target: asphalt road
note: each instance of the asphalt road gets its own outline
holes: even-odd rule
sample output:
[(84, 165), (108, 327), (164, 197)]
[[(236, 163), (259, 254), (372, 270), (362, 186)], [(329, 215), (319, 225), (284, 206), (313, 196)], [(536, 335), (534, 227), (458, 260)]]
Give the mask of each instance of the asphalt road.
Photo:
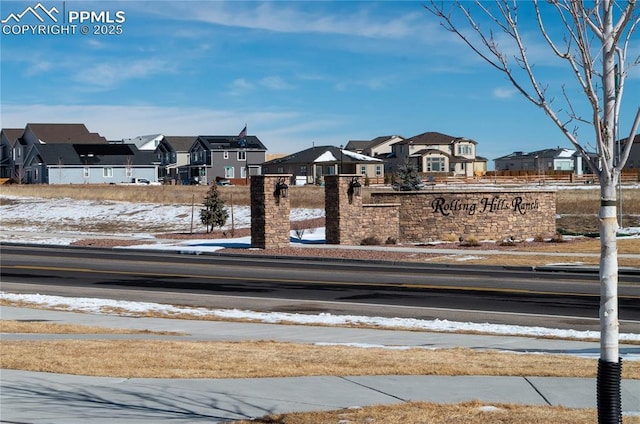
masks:
[[(315, 261), (253, 256), (233, 257), (218, 255), (182, 255), (173, 253), (58, 247), (1, 245), (0, 270), (2, 290), (14, 292), (96, 297), (197, 306), (248, 309), (266, 311), (376, 315), (544, 326), (580, 329), (598, 329), (599, 284), (597, 274), (586, 272), (550, 272), (498, 267), (456, 266), (440, 266), (416, 264), (389, 264), (340, 261)], [(640, 332), (640, 277), (623, 275), (620, 279), (619, 292), (621, 332)]]

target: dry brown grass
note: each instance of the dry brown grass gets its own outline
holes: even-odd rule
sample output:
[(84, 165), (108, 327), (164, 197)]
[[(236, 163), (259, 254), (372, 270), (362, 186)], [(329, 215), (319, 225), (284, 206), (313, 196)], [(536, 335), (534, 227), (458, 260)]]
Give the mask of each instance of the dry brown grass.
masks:
[[(339, 346), (324, 346), (266, 341), (216, 342), (163, 341), (143, 340), (78, 340), (10, 341), (2, 340), (0, 344), (3, 353), (0, 358), (1, 368), (84, 375), (136, 378), (249, 378), (339, 375), (466, 375), (583, 377), (595, 377), (597, 366), (596, 360), (569, 356), (512, 354), (493, 351), (479, 351), (461, 348), (432, 350), (415, 348), (403, 350), (376, 348), (359, 348)], [(623, 378), (640, 379), (640, 363), (629, 361), (623, 368)]]
[[(109, 185), (0, 185), (0, 194), (22, 196), (30, 196), (46, 198), (70, 198), (86, 200), (109, 200), (135, 202), (144, 202), (164, 204), (200, 204), (205, 197), (208, 187), (204, 186), (131, 186)], [(574, 214), (597, 215), (600, 193), (598, 189), (585, 190), (581, 189), (565, 189), (557, 191), (557, 214)], [(324, 208), (324, 187), (308, 185), (290, 187), (291, 207)], [(222, 197), (226, 204), (249, 205), (250, 196), (248, 186), (225, 186), (219, 188)], [(629, 214), (640, 215), (640, 190), (634, 189), (623, 189), (623, 211)], [(374, 187), (365, 187), (363, 191), (363, 202), (368, 202), (372, 191), (381, 190)]]
[[(282, 414), (249, 420), (233, 421), (234, 424), (371, 424), (480, 424), (577, 424), (592, 423), (597, 421), (597, 411), (593, 409), (573, 409), (561, 407), (541, 406), (529, 406), (509, 404), (491, 404), (492, 409), (487, 409), (488, 403), (475, 401), (456, 404), (441, 404), (422, 402), (411, 402), (392, 405), (384, 405), (361, 408), (351, 408), (334, 411)], [(624, 417), (623, 424), (640, 424), (640, 417)]]
[[(26, 196), (44, 198), (69, 198), (81, 200), (103, 200), (165, 204), (193, 204), (200, 205), (205, 197), (208, 190), (208, 186), (173, 186), (169, 185), (155, 186), (128, 186), (101, 184), (95, 185), (0, 185), (0, 195)], [(319, 186), (292, 186), (290, 190), (291, 207), (324, 208), (324, 188)], [(219, 188), (220, 195), (225, 203), (229, 205), (250, 205), (250, 195), (248, 186), (224, 186)]]
[(181, 333), (173, 332), (161, 332), (146, 330), (138, 330), (98, 327), (92, 326), (83, 326), (45, 322), (26, 322), (10, 320), (0, 320), (0, 332), (10, 334), (16, 333), (29, 334), (143, 334), (166, 335), (178, 335)]

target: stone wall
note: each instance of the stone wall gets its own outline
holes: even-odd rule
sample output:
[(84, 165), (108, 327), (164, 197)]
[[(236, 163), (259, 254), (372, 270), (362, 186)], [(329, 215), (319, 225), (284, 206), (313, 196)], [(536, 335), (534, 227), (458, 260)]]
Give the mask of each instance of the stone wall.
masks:
[(365, 238), (374, 237), (384, 244), (388, 239), (398, 240), (399, 232), (399, 204), (382, 203), (371, 205), (363, 205), (361, 196), (349, 193), (349, 187), (355, 175), (331, 175), (324, 177), (325, 185), (325, 236), (327, 244), (360, 245)]
[[(466, 239), (473, 237), (479, 240), (502, 240), (507, 238), (522, 239), (538, 237), (549, 237), (555, 234), (556, 194), (553, 190), (530, 189), (526, 190), (425, 190), (417, 192), (376, 192), (371, 194), (371, 204), (362, 204), (362, 198), (349, 190), (356, 175), (325, 175), (325, 232), (327, 244), (356, 245), (362, 244), (363, 240), (375, 237), (381, 244), (391, 240), (408, 243), (420, 243), (433, 241)], [(274, 191), (279, 180), (290, 181), (290, 175), (278, 175), (251, 176), (251, 246), (257, 248), (281, 248), (290, 246), (290, 197), (276, 197)]]
[(276, 197), (274, 193), (277, 184), (281, 179), (285, 182), (289, 182), (291, 175), (259, 175), (257, 176), (251, 176), (251, 246), (255, 248), (269, 249), (270, 248), (282, 248), (290, 246), (290, 204), (289, 197)]
[(474, 237), (479, 240), (487, 239), (500, 240), (511, 237), (518, 239), (532, 238), (538, 236), (549, 237), (556, 233), (555, 217), (556, 213), (556, 192), (551, 190), (468, 190), (427, 190), (418, 192), (380, 192), (371, 194), (372, 203), (381, 204), (399, 204), (399, 242), (423, 242)]

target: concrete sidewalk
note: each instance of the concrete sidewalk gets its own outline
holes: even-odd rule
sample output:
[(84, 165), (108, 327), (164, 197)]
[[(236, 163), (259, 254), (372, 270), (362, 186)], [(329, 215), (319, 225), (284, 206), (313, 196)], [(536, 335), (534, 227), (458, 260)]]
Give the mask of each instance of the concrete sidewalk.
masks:
[[(0, 421), (27, 423), (105, 423), (170, 422), (174, 423), (217, 422), (258, 417), (268, 414), (298, 411), (328, 410), (376, 404), (387, 404), (418, 400), (447, 403), (475, 400), (488, 403), (516, 403), (534, 405), (559, 405), (576, 408), (596, 408), (595, 378), (505, 377), (481, 376), (366, 376), (346, 377), (332, 376), (285, 378), (241, 379), (137, 379), (88, 377), (8, 370), (1, 370)], [(41, 321), (110, 327), (182, 332), (186, 335), (165, 336), (149, 335), (86, 335), (91, 338), (194, 340), (271, 340), (310, 343), (356, 343), (364, 345), (409, 346), (432, 348), (460, 347), (522, 352), (556, 353), (597, 358), (599, 343), (504, 336), (492, 336), (361, 329), (123, 317), (8, 307), (1, 307), (0, 312), (3, 320)], [(625, 415), (640, 415), (640, 380), (623, 380), (622, 404)], [(82, 337), (78, 335), (48, 335), (2, 334), (3, 340), (38, 340)], [(639, 360), (640, 346), (622, 345), (621, 352), (625, 360)]]

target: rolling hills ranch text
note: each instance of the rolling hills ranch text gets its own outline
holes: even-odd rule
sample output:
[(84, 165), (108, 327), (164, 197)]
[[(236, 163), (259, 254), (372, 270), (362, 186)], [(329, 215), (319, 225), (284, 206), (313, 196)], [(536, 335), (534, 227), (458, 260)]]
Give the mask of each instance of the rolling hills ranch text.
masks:
[(529, 211), (538, 210), (540, 206), (538, 198), (532, 201), (526, 201), (520, 196), (516, 196), (511, 200), (494, 196), (481, 198), (479, 201), (467, 201), (462, 199), (456, 198), (448, 200), (444, 197), (437, 197), (432, 200), (431, 204), (432, 212), (441, 214), (444, 216), (448, 216), (456, 212), (462, 212), (472, 216), (478, 213), (491, 213), (501, 211), (511, 211), (524, 215)]

